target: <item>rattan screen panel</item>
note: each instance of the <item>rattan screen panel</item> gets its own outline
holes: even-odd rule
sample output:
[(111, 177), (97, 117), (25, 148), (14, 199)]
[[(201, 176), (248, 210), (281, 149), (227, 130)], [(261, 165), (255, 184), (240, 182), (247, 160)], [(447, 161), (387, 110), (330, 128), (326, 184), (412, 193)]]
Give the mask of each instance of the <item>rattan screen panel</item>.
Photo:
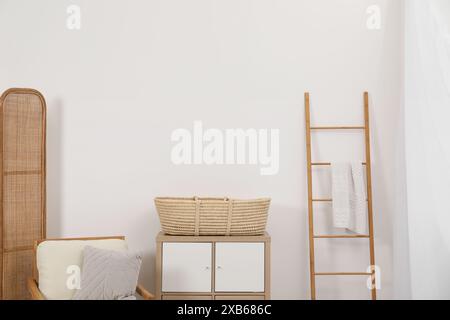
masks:
[(3, 168), (4, 172), (12, 172), (28, 170), (41, 170), (42, 151), (41, 144), (37, 144), (36, 141), (42, 141), (43, 127), (42, 119), (43, 113), (39, 97), (35, 95), (25, 94), (10, 94), (5, 98), (3, 110), (3, 122), (4, 126), (3, 131)]
[(8, 252), (4, 254), (3, 269), (4, 267), (3, 284), (3, 299), (8, 300), (16, 300), (29, 299), (29, 294), (27, 290), (26, 281), (32, 274), (33, 250), (25, 250), (21, 251)]
[(36, 209), (42, 207), (42, 201), (40, 196), (41, 190), (41, 176), (37, 174), (30, 174), (28, 175), (13, 175), (5, 176), (3, 182), (4, 189), (3, 196), (3, 217), (5, 226), (3, 238), (3, 248), (8, 251), (9, 250), (29, 248), (33, 246), (35, 240), (40, 239), (42, 234), (41, 211)]
[(0, 265), (1, 276), (0, 281), (0, 298), (5, 299), (25, 299), (29, 297), (26, 287), (26, 279), (32, 275), (32, 252), (34, 241), (45, 237), (45, 122), (46, 114), (45, 100), (39, 92), (31, 89), (10, 89), (3, 94), (0, 100), (1, 122), (0, 120), (2, 142), (0, 167), (1, 171), (1, 191), (0, 240), (1, 244)]

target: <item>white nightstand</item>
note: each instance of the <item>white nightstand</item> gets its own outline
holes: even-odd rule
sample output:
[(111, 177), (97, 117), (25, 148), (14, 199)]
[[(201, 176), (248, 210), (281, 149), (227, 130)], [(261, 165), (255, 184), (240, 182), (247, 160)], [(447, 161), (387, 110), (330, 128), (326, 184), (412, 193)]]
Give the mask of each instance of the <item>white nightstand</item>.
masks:
[(208, 300), (243, 299), (270, 299), (270, 237), (267, 233), (260, 236), (172, 236), (161, 233), (156, 237), (156, 298), (165, 300), (174, 299), (204, 299)]

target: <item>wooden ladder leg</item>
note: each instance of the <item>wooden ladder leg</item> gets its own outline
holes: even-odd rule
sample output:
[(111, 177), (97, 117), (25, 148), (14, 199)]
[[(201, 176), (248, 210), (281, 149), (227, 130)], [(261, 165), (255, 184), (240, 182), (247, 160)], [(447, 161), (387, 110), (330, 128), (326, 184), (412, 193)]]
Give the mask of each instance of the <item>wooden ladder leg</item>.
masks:
[(371, 164), (370, 145), (370, 137), (369, 114), (369, 97), (368, 92), (364, 92), (364, 106), (365, 128), (365, 141), (366, 163), (367, 188), (368, 208), (368, 220), (369, 234), (370, 256), (371, 275), (372, 287), (371, 292), (372, 300), (376, 300), (375, 273), (374, 267), (375, 267), (374, 229), (373, 222), (372, 194)]
[(305, 112), (306, 130), (307, 164), (307, 170), (308, 192), (308, 218), (309, 228), (310, 270), (310, 277), (311, 299), (316, 300), (315, 276), (315, 266), (314, 247), (313, 208), (312, 183), (311, 144), (311, 134), (310, 111), (310, 105), (309, 94), (307, 91), (304, 98), (305, 100)]

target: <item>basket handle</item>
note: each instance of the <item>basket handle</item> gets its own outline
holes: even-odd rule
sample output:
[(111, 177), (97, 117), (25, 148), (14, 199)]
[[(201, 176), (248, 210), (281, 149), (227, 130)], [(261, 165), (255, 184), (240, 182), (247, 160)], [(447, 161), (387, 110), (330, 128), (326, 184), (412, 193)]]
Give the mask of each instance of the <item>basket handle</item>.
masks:
[(195, 228), (194, 232), (195, 236), (199, 236), (199, 227), (200, 219), (199, 215), (200, 211), (200, 206), (201, 200), (196, 196), (195, 195), (194, 200), (196, 205), (195, 212)]
[(208, 200), (219, 200), (228, 201), (231, 199), (228, 197), (207, 197), (203, 198), (196, 196), (193, 197), (188, 199), (191, 199), (195, 201), (198, 199), (201, 200), (203, 199)]
[(227, 227), (225, 235), (228, 236), (230, 235), (231, 231), (231, 222), (232, 218), (233, 204), (233, 200), (229, 198), (225, 198), (225, 201), (228, 201), (228, 212), (227, 223)]
[[(200, 210), (201, 199), (197, 196), (194, 196), (195, 206), (196, 204), (195, 211), (195, 228), (194, 232), (195, 236), (199, 236)], [(233, 210), (233, 201), (232, 199), (228, 197), (223, 197), (224, 201), (229, 203), (228, 204), (227, 229), (225, 235), (229, 236), (231, 232), (232, 208)]]

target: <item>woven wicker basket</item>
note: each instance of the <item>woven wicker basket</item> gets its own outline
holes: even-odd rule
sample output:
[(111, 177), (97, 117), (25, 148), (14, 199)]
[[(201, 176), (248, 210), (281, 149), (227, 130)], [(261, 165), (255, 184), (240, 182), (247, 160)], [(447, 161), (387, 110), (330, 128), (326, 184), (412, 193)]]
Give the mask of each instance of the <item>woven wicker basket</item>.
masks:
[(189, 198), (157, 197), (155, 200), (155, 205), (157, 209), (162, 227), (164, 233), (172, 235), (262, 235), (265, 230), (270, 202), (270, 198), (250, 200), (237, 200), (226, 198), (199, 198), (197, 197)]

